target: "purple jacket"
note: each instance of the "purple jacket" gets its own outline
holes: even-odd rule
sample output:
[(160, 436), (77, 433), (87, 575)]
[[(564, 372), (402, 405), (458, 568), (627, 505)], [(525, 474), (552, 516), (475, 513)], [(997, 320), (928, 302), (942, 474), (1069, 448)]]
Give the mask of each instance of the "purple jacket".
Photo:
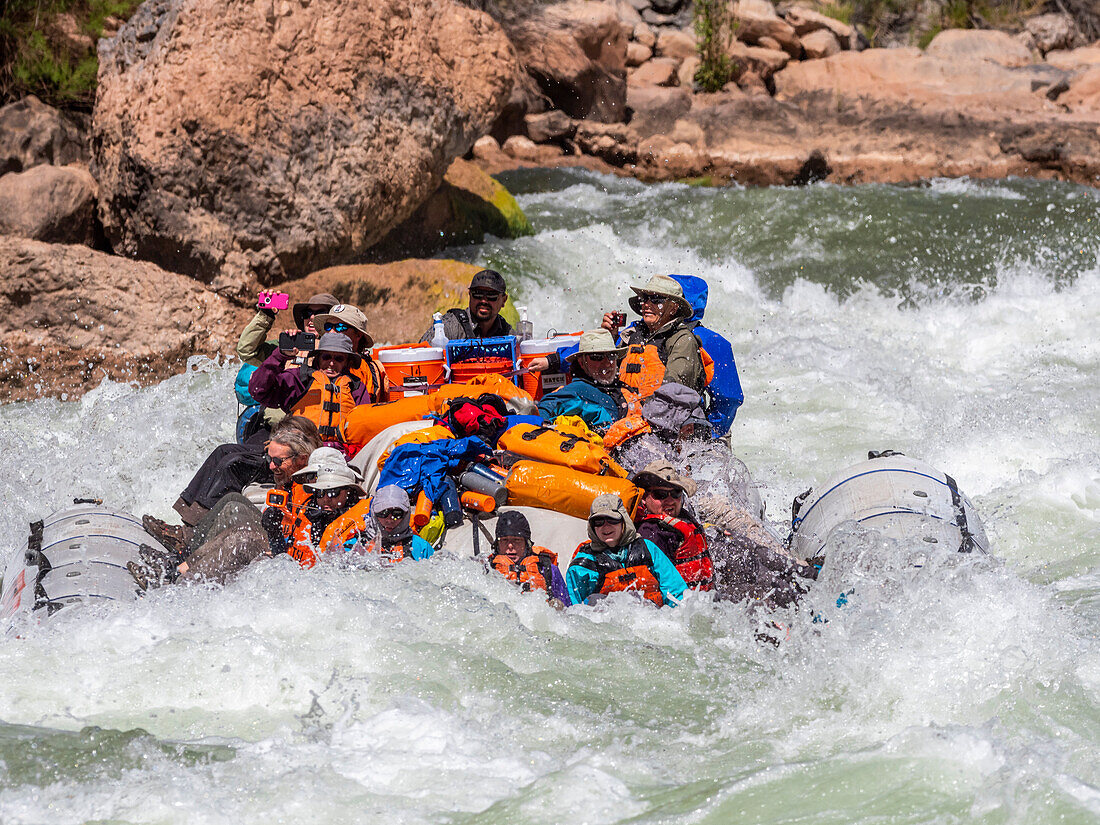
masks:
[(551, 576), (551, 585), (550, 589), (552, 597), (560, 600), (562, 604), (569, 606), (571, 602), (566, 584), (563, 576), (557, 565), (553, 565)]
[[(267, 407), (282, 409), (288, 413), (305, 394), (312, 380), (313, 370), (307, 368), (285, 369), (286, 362), (290, 357), (277, 348), (253, 373), (249, 380), (249, 392), (256, 401)], [(352, 396), (356, 404), (372, 403), (373, 399), (366, 384), (356, 379), (357, 383), (353, 391)]]

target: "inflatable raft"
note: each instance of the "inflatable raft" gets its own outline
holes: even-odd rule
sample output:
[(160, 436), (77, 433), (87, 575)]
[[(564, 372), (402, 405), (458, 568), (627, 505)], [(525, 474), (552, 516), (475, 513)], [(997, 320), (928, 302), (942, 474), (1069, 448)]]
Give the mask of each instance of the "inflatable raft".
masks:
[(794, 501), (790, 553), (801, 559), (822, 559), (826, 557), (835, 532), (842, 524), (854, 522), (873, 528), (882, 535), (904, 542), (919, 542), (929, 549), (966, 553), (988, 553), (988, 541), (978, 513), (952, 477), (922, 462), (891, 451), (870, 454), (867, 461), (852, 466), (834, 475), (816, 489), (808, 491)]
[(15, 553), (5, 569), (0, 599), (0, 622), (10, 628), (22, 617), (47, 618), (63, 608), (80, 603), (135, 599), (140, 592), (126, 566), (128, 562), (139, 560), (139, 547), (143, 544), (162, 550), (162, 546), (144, 530), (139, 520), (130, 514), (104, 507), (98, 500), (76, 499), (73, 506), (62, 509), (31, 525), (25, 550)]

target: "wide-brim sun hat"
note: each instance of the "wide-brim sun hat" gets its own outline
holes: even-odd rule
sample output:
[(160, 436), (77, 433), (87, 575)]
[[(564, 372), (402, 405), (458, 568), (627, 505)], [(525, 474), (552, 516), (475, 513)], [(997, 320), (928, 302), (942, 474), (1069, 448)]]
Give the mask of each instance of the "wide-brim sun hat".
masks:
[(359, 366), (361, 359), (352, 346), (350, 337), (342, 333), (328, 332), (320, 336), (311, 355), (311, 367), (315, 369), (319, 367), (321, 353), (326, 352), (347, 354), (349, 368), (355, 368)]
[(358, 478), (362, 478), (357, 468), (347, 465), (344, 454), (335, 448), (322, 446), (316, 449), (310, 454), (307, 465), (300, 470), (295, 472), (292, 477), (300, 480), (305, 476), (315, 474), (327, 469), (349, 467)]
[(689, 302), (685, 299), (681, 285), (674, 279), (667, 275), (655, 275), (643, 286), (630, 286), (636, 295), (630, 298), (628, 302), (631, 309), (637, 314), (641, 315), (641, 304), (640, 295), (646, 293), (658, 294), (674, 301), (680, 310), (679, 314), (685, 317), (691, 317), (694, 311)]
[(326, 490), (344, 488), (351, 488), (361, 493), (365, 493), (353, 469), (345, 465), (344, 467), (332, 466), (323, 467), (318, 471), (315, 480), (303, 484), (303, 488), (310, 491)]
[(697, 490), (697, 483), (689, 477), (681, 475), (671, 464), (665, 461), (655, 461), (649, 463), (640, 471), (631, 476), (630, 480), (637, 486), (646, 489), (664, 484), (680, 489), (689, 497), (694, 495)]
[(338, 304), (325, 313), (314, 317), (314, 326), (323, 333), (325, 324), (332, 323), (332, 324), (343, 323), (356, 330), (365, 336), (359, 349), (363, 350), (368, 349), (374, 345), (374, 340), (367, 330), (367, 319), (364, 313), (352, 305)]
[(307, 318), (312, 315), (316, 315), (328, 311), (339, 303), (338, 299), (327, 293), (320, 293), (314, 295), (307, 301), (294, 304), (292, 308), (293, 318), (298, 329), (303, 329)]
[(579, 349), (565, 358), (567, 362), (572, 363), (578, 355), (600, 354), (605, 353), (620, 357), (627, 351), (627, 347), (616, 347), (614, 340), (610, 332), (604, 329), (583, 332), (579, 342)]

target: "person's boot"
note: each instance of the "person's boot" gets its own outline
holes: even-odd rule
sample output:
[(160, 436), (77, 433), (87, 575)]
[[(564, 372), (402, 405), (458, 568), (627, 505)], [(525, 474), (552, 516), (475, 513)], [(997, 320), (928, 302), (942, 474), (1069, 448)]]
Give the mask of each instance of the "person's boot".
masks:
[(194, 534), (194, 528), (186, 524), (179, 526), (171, 525), (156, 517), (148, 514), (142, 516), (142, 524), (145, 531), (178, 557), (181, 563), (187, 554), (187, 548)]
[(143, 590), (159, 587), (165, 584), (174, 583), (178, 577), (177, 566), (178, 562), (172, 552), (166, 553), (159, 549), (142, 543), (139, 547), (139, 562), (127, 562), (127, 568), (138, 585)]

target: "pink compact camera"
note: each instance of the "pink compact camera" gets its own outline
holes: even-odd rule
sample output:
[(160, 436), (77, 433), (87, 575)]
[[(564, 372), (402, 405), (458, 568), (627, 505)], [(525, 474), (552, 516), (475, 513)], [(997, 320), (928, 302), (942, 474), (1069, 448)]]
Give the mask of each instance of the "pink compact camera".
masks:
[(289, 306), (289, 296), (287, 293), (269, 292), (260, 292), (258, 296), (257, 307), (262, 309), (279, 310), (286, 310)]

